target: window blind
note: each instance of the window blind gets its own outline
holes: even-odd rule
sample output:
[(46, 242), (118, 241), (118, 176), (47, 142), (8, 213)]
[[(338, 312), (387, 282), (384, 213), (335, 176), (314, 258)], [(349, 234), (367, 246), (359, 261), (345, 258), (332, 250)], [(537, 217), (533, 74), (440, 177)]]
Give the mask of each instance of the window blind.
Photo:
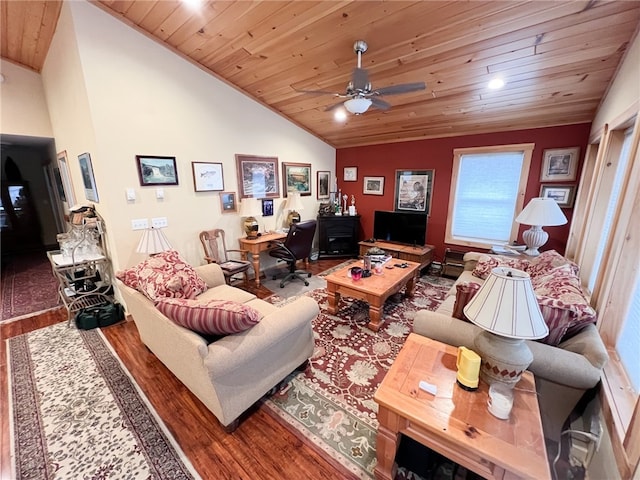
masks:
[(624, 324), (617, 341), (616, 347), (622, 363), (634, 389), (636, 394), (640, 391), (640, 370), (638, 367), (640, 364), (640, 350), (638, 347), (638, 339), (640, 339), (640, 279), (636, 278), (636, 283)]

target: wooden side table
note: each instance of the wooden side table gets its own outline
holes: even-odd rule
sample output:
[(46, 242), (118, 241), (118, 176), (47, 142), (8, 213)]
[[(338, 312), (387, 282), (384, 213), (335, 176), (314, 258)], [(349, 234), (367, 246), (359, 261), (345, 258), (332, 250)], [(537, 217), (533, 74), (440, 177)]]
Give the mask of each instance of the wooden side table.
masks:
[[(455, 384), (457, 348), (430, 339), (417, 334), (410, 334), (401, 351), (375, 394), (374, 399), (379, 405), (378, 419), (376, 479), (389, 480), (395, 478), (395, 457), (401, 434), (406, 435), (446, 457), (488, 479), (522, 478), (551, 479), (533, 374), (527, 371), (516, 386), (513, 408), (509, 420), (499, 420), (487, 411), (488, 385), (482, 382), (476, 392), (467, 392)], [(420, 389), (418, 383), (423, 380), (438, 387), (435, 396)]]

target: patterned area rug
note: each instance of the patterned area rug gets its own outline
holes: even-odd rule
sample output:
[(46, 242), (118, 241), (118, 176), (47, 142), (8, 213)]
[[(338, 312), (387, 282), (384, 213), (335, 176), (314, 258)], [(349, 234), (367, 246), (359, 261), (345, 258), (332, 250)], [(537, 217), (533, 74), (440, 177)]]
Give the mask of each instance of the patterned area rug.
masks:
[(81, 331), (68, 327), (65, 322), (7, 340), (11, 421), (13, 479), (104, 479), (108, 478), (175, 479), (194, 479), (199, 477), (147, 400), (99, 330)]
[[(265, 402), (268, 411), (292, 426), (296, 432), (334, 460), (336, 464), (343, 465), (358, 478), (372, 479), (376, 461), (377, 406), (373, 399), (375, 391), (396, 357), (411, 330), (415, 313), (421, 309), (436, 310), (454, 281), (445, 278), (423, 276), (416, 285), (414, 297), (397, 303), (388, 300), (384, 307), (384, 324), (377, 333), (366, 328), (369, 320), (367, 303), (343, 296), (337, 315), (328, 315), (326, 290), (320, 289), (307, 293), (319, 303), (322, 312), (314, 322), (315, 348), (310, 367), (305, 372), (292, 375), (283, 384), (280, 389)], [(279, 303), (278, 299), (272, 298), (273, 303)]]
[(3, 262), (1, 276), (1, 299), (0, 322), (17, 319), (26, 315), (30, 315), (54, 308), (59, 306), (58, 287), (59, 283), (53, 274), (51, 266), (44, 252), (15, 255)]

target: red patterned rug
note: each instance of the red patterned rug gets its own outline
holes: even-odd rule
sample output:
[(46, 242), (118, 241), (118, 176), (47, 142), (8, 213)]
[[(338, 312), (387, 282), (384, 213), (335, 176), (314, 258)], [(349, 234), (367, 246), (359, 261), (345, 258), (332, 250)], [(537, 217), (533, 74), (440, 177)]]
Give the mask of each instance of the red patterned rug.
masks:
[(44, 251), (28, 254), (14, 255), (3, 261), (1, 275), (0, 302), (1, 306), (0, 315), (0, 322), (17, 319), (24, 316), (42, 312), (60, 306), (58, 292), (58, 282), (52, 272), (51, 266)]
[[(306, 293), (318, 302), (322, 311), (314, 322), (315, 350), (308, 369), (304, 372), (290, 376), (280, 389), (265, 402), (267, 410), (291, 426), (297, 434), (333, 459), (335, 463), (344, 466), (357, 478), (372, 479), (376, 461), (377, 404), (373, 400), (374, 393), (402, 347), (407, 336), (412, 330), (413, 318), (420, 309), (436, 310), (454, 281), (443, 278), (424, 276), (416, 285), (414, 297), (395, 303), (389, 300), (384, 307), (384, 324), (377, 333), (365, 327), (369, 323), (368, 305), (362, 301), (343, 297), (336, 316), (327, 312), (327, 297), (325, 289), (319, 289)], [(420, 478), (410, 474), (396, 478)], [(278, 303), (278, 299), (272, 299), (272, 303)]]

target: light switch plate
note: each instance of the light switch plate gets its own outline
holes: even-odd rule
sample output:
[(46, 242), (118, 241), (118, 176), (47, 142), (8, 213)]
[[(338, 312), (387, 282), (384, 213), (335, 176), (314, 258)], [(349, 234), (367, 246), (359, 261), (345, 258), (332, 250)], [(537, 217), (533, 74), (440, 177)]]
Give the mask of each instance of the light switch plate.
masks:
[(156, 198), (159, 199), (164, 199), (164, 189), (162, 188), (157, 188), (156, 191)]
[(133, 231), (134, 230), (140, 230), (149, 228), (148, 219), (144, 218), (142, 219), (133, 219), (131, 222)]
[(151, 219), (152, 223), (153, 228), (163, 228), (168, 226), (168, 221), (166, 217), (156, 217)]
[(136, 199), (135, 189), (131, 188), (127, 188), (126, 191), (126, 197), (127, 201), (135, 201)]

